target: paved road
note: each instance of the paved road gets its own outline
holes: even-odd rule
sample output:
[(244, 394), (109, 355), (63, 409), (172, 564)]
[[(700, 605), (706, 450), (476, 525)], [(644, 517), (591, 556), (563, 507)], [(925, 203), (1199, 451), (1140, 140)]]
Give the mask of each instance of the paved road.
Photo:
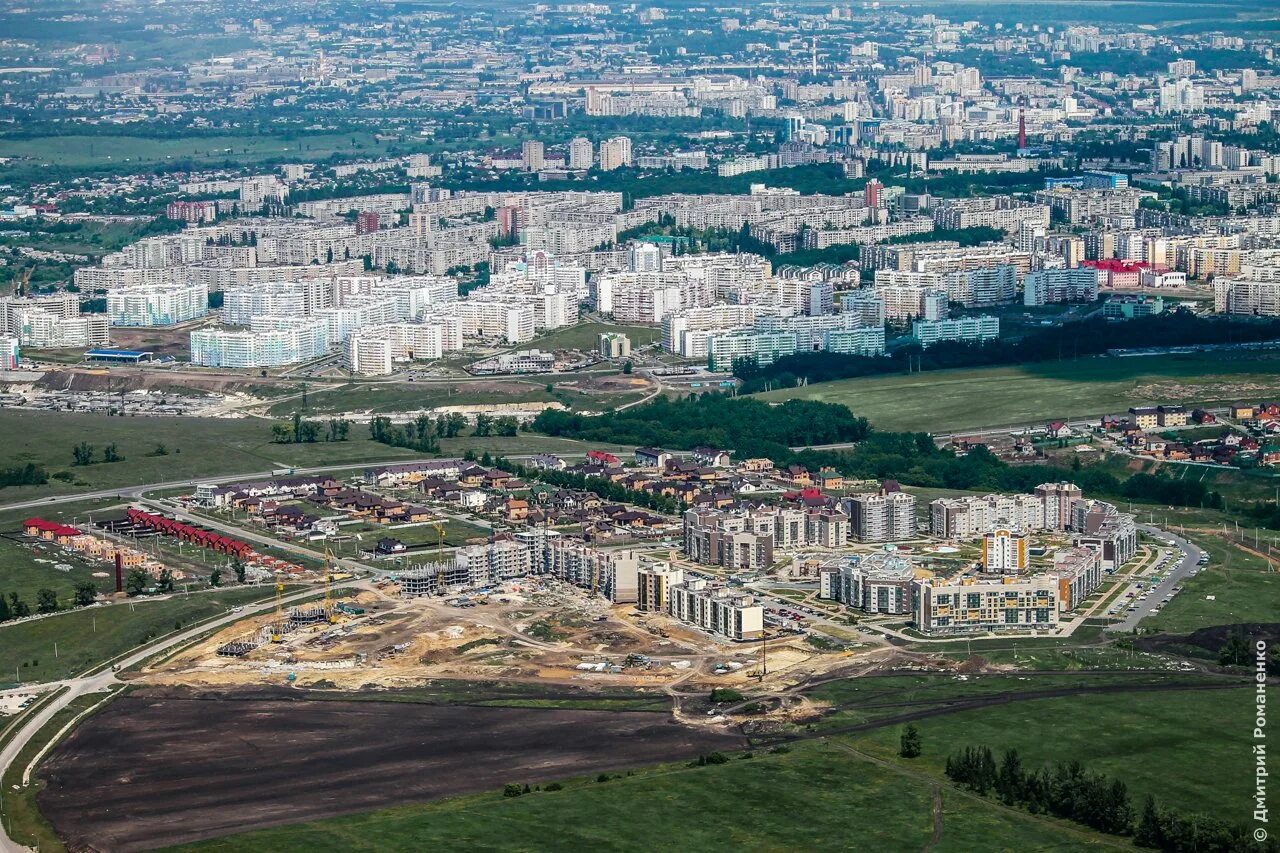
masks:
[(1153, 588), (1145, 601), (1136, 603), (1137, 611), (1125, 614), (1125, 618), (1105, 628), (1107, 632), (1127, 632), (1137, 627), (1140, 621), (1153, 614), (1156, 606), (1162, 602), (1165, 596), (1170, 594), (1173, 587), (1181, 584), (1197, 566), (1203, 551), (1195, 545), (1177, 534), (1149, 525), (1137, 525), (1140, 529), (1157, 538), (1171, 539), (1176, 547), (1181, 548), (1187, 555), (1168, 572), (1158, 586)]
[[(0, 511), (14, 510), (95, 499), (124, 498), (137, 498), (147, 492), (194, 486), (198, 483), (212, 483), (217, 484), (251, 480), (269, 479), (277, 475), (273, 472), (292, 466), (281, 465), (271, 470), (238, 474), (191, 478), (175, 481), (128, 486), (30, 500), (0, 505)], [(297, 476), (355, 469), (370, 466), (398, 464), (413, 461), (402, 456), (394, 459), (376, 460), (307, 468), (294, 467), (292, 476)]]
[[(67, 691), (44, 706), (21, 726), (14, 735), (0, 750), (0, 778), (4, 775), (27, 744), (54, 715), (68, 706), (71, 701), (86, 694), (106, 691), (119, 682), (114, 671), (109, 667), (104, 671), (59, 682)], [(261, 602), (244, 606), (240, 612), (230, 613), (168, 637), (161, 638), (140, 648), (117, 662), (122, 671), (158, 653), (168, 650), (187, 642), (214, 628), (220, 628), (253, 614), (270, 610), (275, 607), (275, 601), (269, 598)], [(4, 823), (0, 821), (0, 853), (25, 853), (30, 849), (18, 844), (8, 837)], [(283, 603), (291, 603), (316, 594), (314, 588), (283, 597)]]

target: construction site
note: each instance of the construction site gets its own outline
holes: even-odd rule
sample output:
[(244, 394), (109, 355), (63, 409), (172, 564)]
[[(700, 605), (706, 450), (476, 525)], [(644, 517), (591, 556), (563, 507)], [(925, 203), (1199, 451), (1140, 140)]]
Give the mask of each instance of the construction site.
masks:
[(245, 687), (271, 684), (348, 690), (410, 687), (438, 679), (452, 679), (668, 690), (684, 686), (699, 690), (720, 686), (785, 687), (858, 660), (862, 655), (885, 649), (883, 643), (850, 629), (846, 643), (821, 649), (794, 632), (774, 631), (761, 642), (727, 643), (661, 614), (635, 610), (632, 605), (615, 605), (564, 582), (534, 577), (506, 581), (483, 595), (405, 598), (395, 582), (363, 582), (313, 604), (279, 608), (269, 615), (248, 618), (137, 674), (138, 681), (155, 685), (201, 687)]

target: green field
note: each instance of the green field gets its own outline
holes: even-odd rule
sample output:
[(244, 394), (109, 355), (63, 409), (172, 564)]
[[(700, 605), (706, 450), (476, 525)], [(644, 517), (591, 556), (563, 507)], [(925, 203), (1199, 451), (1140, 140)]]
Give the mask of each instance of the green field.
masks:
[[(690, 768), (684, 764), (665, 765), (600, 782), (585, 780), (566, 781), (564, 790), (507, 798), (494, 793), (266, 830), (175, 849), (194, 850), (338, 851), (427, 849), (508, 850), (818, 850), (917, 851), (926, 847), (931, 836), (932, 783), (856, 757), (830, 743), (799, 743), (787, 754), (758, 753), (748, 760), (736, 755), (725, 765)], [(944, 795), (942, 843), (935, 850), (1017, 849), (1080, 850), (1058, 823), (999, 809), (960, 795)], [(638, 817), (661, 814), (661, 829)]]
[[(1213, 815), (1239, 824), (1250, 820), (1252, 704), (1248, 686), (1229, 689), (1093, 695), (1030, 700), (927, 718), (916, 723), (923, 740), (923, 755), (913, 764), (941, 777), (947, 755), (968, 745), (988, 745), (998, 757), (1006, 748), (1017, 748), (1025, 765), (1033, 767), (1053, 761), (1079, 759), (1089, 768), (1124, 780), (1137, 806), (1148, 793), (1167, 806)], [(899, 727), (894, 726), (853, 738), (854, 745), (876, 756), (897, 761)]]
[[(665, 833), (681, 849), (929, 850), (933, 791), (942, 793), (942, 827), (936, 850), (1072, 850), (1129, 846), (1120, 840), (971, 796), (952, 787), (941, 771), (947, 755), (969, 744), (1018, 749), (1027, 767), (1073, 758), (1125, 782), (1136, 805), (1150, 792), (1168, 807), (1211, 814), (1239, 824), (1249, 820), (1250, 693), (1244, 685), (1212, 690), (1183, 689), (1075, 695), (1000, 703), (917, 720), (924, 746), (922, 757), (908, 761), (896, 755), (901, 725), (894, 723), (864, 733), (836, 734), (791, 744), (781, 755), (763, 747), (718, 766), (662, 765), (600, 782), (590, 779), (567, 780), (563, 791), (538, 791), (514, 799), (491, 793), (259, 831), (179, 848), (186, 850), (361, 850), (445, 847), (473, 849), (655, 849), (651, 826), (632, 820), (600, 821), (601, 815), (662, 813)], [(963, 682), (950, 677), (911, 675), (836, 681), (812, 692), (811, 697), (846, 707), (863, 704), (868, 720), (945, 704), (958, 698), (1106, 683), (1136, 688), (1165, 678), (1161, 676), (981, 676)]]
[(268, 586), (229, 588), (158, 600), (139, 599), (131, 602), (79, 609), (41, 619), (15, 624), (0, 624), (0, 684), (52, 681), (70, 676), (107, 661), (137, 646), (148, 636), (159, 636), (172, 632), (178, 624), (185, 626), (240, 605), (274, 595), (273, 587)]
[(936, 371), (914, 374), (840, 380), (761, 394), (765, 400), (810, 399), (843, 404), (881, 429), (941, 432), (1119, 413), (1132, 406), (1165, 403), (1208, 404), (1267, 397), (1280, 392), (1280, 354), (1233, 353), (1229, 355), (1178, 355), (1122, 358), (1104, 357), (1017, 366)]
[[(38, 463), (50, 472), (69, 471), (74, 481), (51, 480), (46, 486), (0, 488), (0, 502), (5, 503), (50, 495), (219, 475), (259, 472), (281, 467), (323, 466), (417, 457), (414, 452), (375, 443), (368, 438), (368, 429), (354, 424), (346, 442), (280, 445), (271, 443), (271, 422), (260, 419), (138, 418), (95, 415), (4, 410), (0, 412), (0, 446), (6, 447), (5, 464)], [(97, 446), (99, 460), (106, 445), (115, 442), (124, 461), (74, 467), (71, 449), (82, 440)], [(168, 455), (150, 456), (157, 444), (165, 444)]]
[(289, 140), (281, 137), (252, 135), (194, 136), (168, 139), (122, 136), (85, 136), (63, 135), (30, 139), (0, 139), (0, 157), (14, 158), (14, 163), (0, 169), (0, 180), (11, 170), (17, 171), (45, 165), (86, 168), (128, 165), (135, 167), (186, 159), (214, 163), (230, 160), (238, 164), (283, 160), (316, 162), (336, 153), (348, 156), (374, 156), (382, 153), (386, 146), (375, 140), (372, 133), (334, 134), (303, 135)]

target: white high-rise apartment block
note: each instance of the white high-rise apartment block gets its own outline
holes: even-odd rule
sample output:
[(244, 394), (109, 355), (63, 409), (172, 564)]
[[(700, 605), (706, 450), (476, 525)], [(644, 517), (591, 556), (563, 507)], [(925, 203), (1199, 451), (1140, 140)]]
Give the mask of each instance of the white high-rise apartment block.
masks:
[(365, 328), (351, 335), (346, 342), (345, 353), (348, 366), (352, 372), (367, 375), (386, 375), (392, 373), (394, 362), (438, 359), (443, 355), (445, 335), (441, 324), (429, 323), (397, 323)]
[(1159, 98), (1158, 111), (1166, 114), (1171, 113), (1198, 112), (1204, 110), (1204, 90), (1196, 86), (1187, 77), (1173, 81), (1162, 83), (1159, 90)]
[(584, 137), (575, 137), (569, 144), (568, 168), (573, 169), (589, 169), (593, 166), (594, 154), (594, 148), (590, 140)]
[(1222, 313), (1280, 317), (1280, 281), (1257, 281), (1219, 277), (1214, 280), (1215, 312)]
[(526, 140), (522, 146), (522, 159), (526, 170), (531, 171), (540, 171), (545, 166), (545, 158), (544, 145), (541, 141), (533, 140)]
[(318, 279), (313, 282), (286, 282), (234, 288), (224, 291), (221, 315), (223, 324), (234, 326), (249, 326), (254, 317), (262, 315), (303, 316), (314, 310), (309, 303), (306, 284), (329, 284)]
[(190, 336), (191, 363), (199, 366), (239, 368), (272, 367), (309, 360), (323, 355), (329, 348), (329, 324), (322, 319), (314, 318), (272, 317), (254, 317), (252, 330), (231, 330), (223, 328), (195, 329)]
[(661, 272), (663, 264), (662, 251), (657, 245), (647, 242), (641, 242), (633, 245), (629, 251), (629, 259), (630, 271), (638, 273), (646, 273)]
[(600, 170), (608, 171), (631, 166), (633, 161), (632, 152), (632, 142), (629, 137), (619, 136), (603, 142), (600, 147)]
[(458, 318), (461, 335), (468, 337), (499, 338), (510, 344), (521, 343), (533, 339), (535, 332), (535, 313), (533, 307), (527, 304), (512, 304), (507, 302), (469, 298), (445, 306), (442, 310)]
[(165, 326), (181, 323), (204, 316), (208, 313), (208, 289), (203, 282), (187, 284), (143, 285), (110, 290), (106, 295), (107, 315), (112, 326)]

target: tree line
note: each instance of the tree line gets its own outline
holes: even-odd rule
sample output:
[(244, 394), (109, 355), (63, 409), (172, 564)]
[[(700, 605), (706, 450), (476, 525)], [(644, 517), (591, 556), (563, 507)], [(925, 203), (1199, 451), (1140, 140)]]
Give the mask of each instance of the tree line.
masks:
[(45, 485), (48, 481), (48, 474), (44, 468), (33, 463), (24, 464), (0, 469), (0, 488), (29, 485)]
[[(16, 592), (11, 592), (6, 596), (0, 596), (0, 622), (28, 617), (33, 613), (30, 605)], [(57, 612), (63, 608), (59, 601), (57, 592), (49, 588), (40, 588), (36, 594), (36, 613), (44, 614)], [(79, 607), (91, 605), (96, 599), (97, 591), (93, 582), (83, 581), (75, 584), (71, 607)]]
[(907, 372), (909, 365), (916, 371), (1043, 362), (1105, 353), (1109, 349), (1183, 346), (1280, 340), (1280, 320), (1205, 318), (1180, 309), (1160, 315), (1116, 322), (1097, 317), (1028, 332), (1019, 339), (1000, 339), (983, 343), (942, 342), (925, 349), (912, 345), (878, 357), (822, 352), (806, 352), (785, 356), (764, 367), (749, 358), (734, 361), (733, 372), (742, 382), (739, 392), (748, 394), (776, 388), (794, 387), (803, 379), (810, 384), (864, 376)]
[[(1198, 481), (1182, 481), (1159, 475), (1138, 474), (1123, 482), (1105, 470), (1090, 467), (1070, 468), (1052, 465), (1010, 465), (983, 447), (975, 447), (962, 457), (938, 446), (928, 433), (874, 431), (865, 419), (854, 416), (845, 405), (792, 399), (780, 405), (770, 405), (760, 400), (708, 393), (675, 401), (662, 397), (629, 409), (589, 417), (567, 412), (545, 410), (532, 423), (533, 429), (547, 434), (603, 443), (652, 445), (673, 450), (689, 450), (702, 445), (732, 450), (738, 459), (766, 457), (779, 467), (796, 464), (815, 472), (828, 466), (854, 479), (892, 479), (917, 487), (1026, 493), (1042, 482), (1071, 479), (1088, 494), (1175, 505), (1221, 507), (1222, 496)], [(850, 443), (849, 449), (792, 451), (793, 446)]]
[(947, 758), (944, 772), (954, 783), (983, 797), (992, 796), (1008, 806), (1021, 807), (1034, 814), (1046, 814), (1072, 821), (1110, 835), (1130, 837), (1137, 846), (1181, 853), (1237, 853), (1241, 851), (1278, 849), (1274, 842), (1257, 843), (1246, 829), (1203, 814), (1181, 814), (1159, 807), (1153, 796), (1146, 797), (1141, 814), (1136, 814), (1125, 782), (1088, 769), (1079, 760), (1063, 761), (1033, 769), (1025, 767), (1017, 750), (1005, 750), (998, 765), (989, 747), (969, 746)]
[(779, 405), (709, 393), (675, 400), (660, 396), (645, 404), (596, 416), (546, 409), (531, 423), (533, 429), (544, 434), (604, 442), (683, 449), (704, 446), (734, 450), (740, 458), (767, 457), (778, 460), (789, 456), (791, 446), (856, 442), (868, 437), (870, 424), (841, 405), (793, 399)]
[(423, 453), (434, 453), (439, 451), (440, 447), (434, 424), (430, 416), (424, 414), (418, 416), (413, 422), (406, 424), (395, 424), (387, 416), (373, 416), (369, 425), (371, 438), (375, 441), (392, 446), (407, 448)]
[(272, 442), (278, 444), (301, 443), (315, 443), (321, 440), (328, 442), (347, 441), (350, 425), (345, 419), (331, 419), (324, 423), (304, 419), (300, 412), (295, 412), (290, 422), (277, 422), (272, 424)]

